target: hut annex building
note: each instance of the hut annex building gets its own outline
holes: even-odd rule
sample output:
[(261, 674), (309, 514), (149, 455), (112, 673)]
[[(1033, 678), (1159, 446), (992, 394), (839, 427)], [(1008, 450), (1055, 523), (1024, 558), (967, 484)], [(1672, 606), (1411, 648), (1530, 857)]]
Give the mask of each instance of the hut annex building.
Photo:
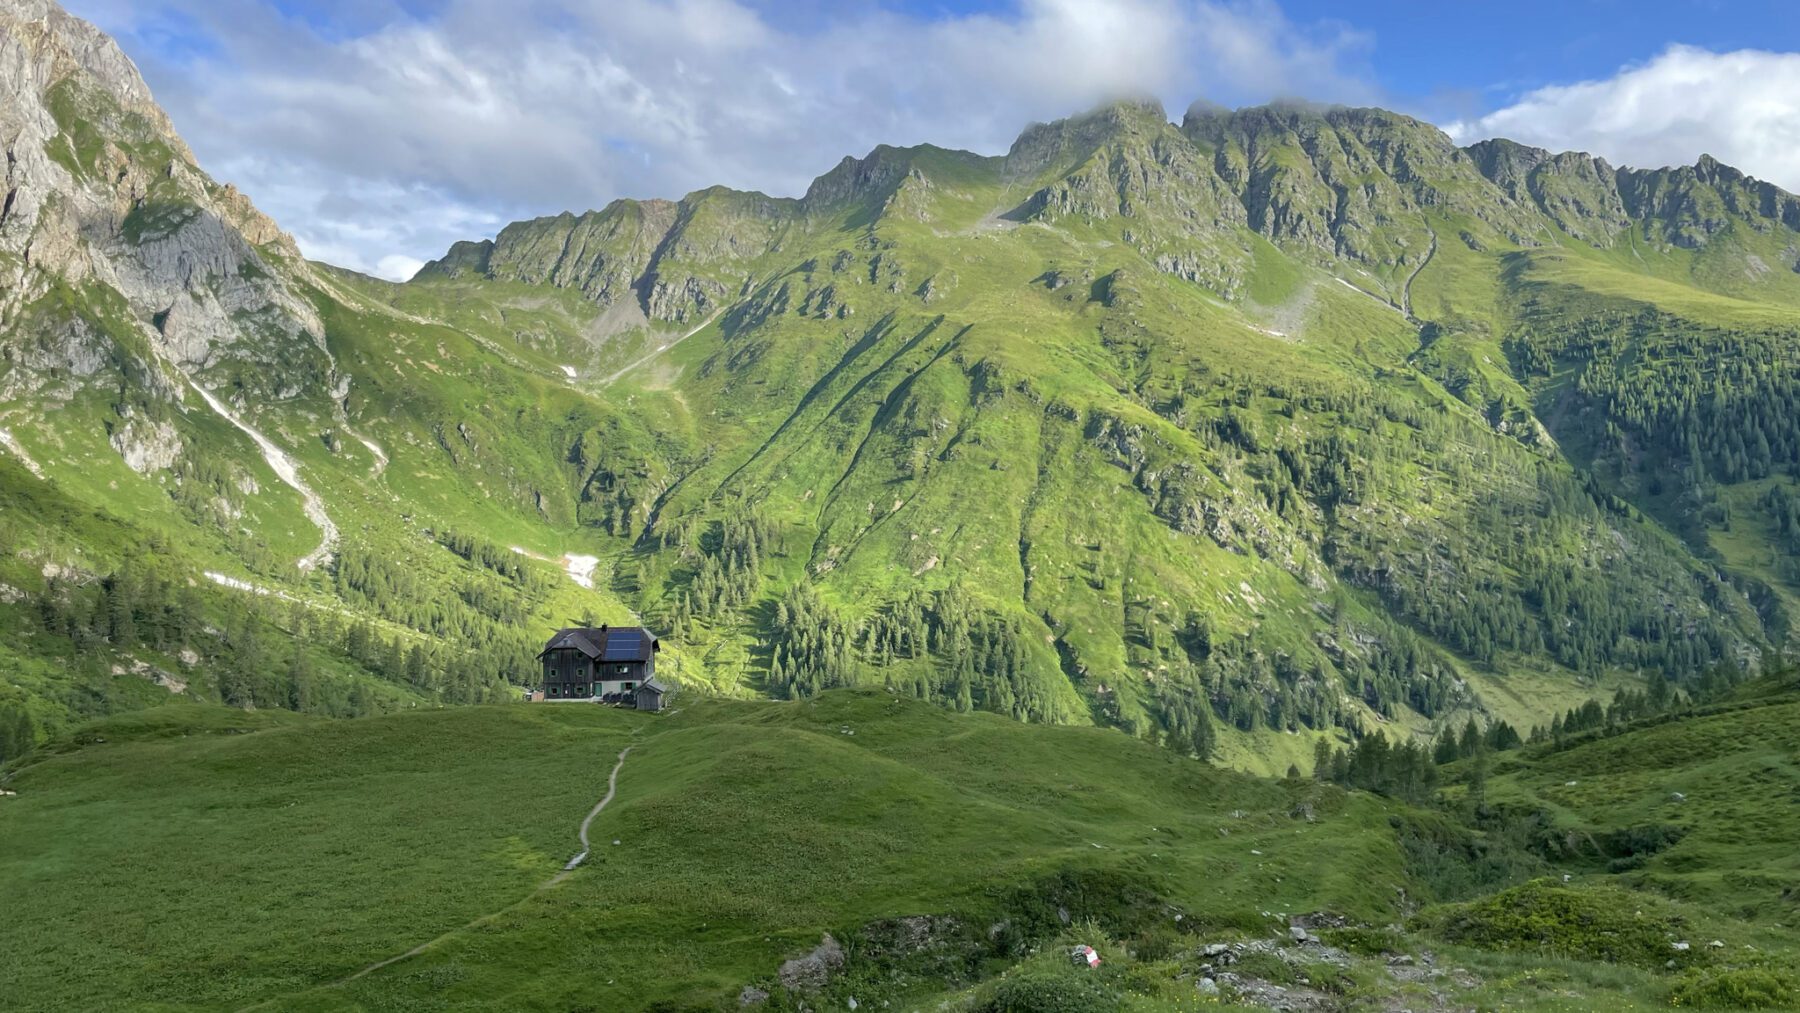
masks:
[(655, 678), (655, 661), (661, 646), (655, 637), (642, 627), (611, 627), (604, 625), (597, 628), (564, 628), (552, 636), (538, 657), (544, 677), (540, 691), (530, 695), (533, 700), (550, 702), (569, 701), (608, 703), (651, 711), (662, 710), (671, 688)]

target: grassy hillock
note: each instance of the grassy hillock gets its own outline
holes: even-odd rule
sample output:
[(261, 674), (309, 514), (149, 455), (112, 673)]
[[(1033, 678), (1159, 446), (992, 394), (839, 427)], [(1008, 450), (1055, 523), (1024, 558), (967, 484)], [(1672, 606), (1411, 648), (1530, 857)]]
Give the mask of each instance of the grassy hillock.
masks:
[[(1204, 998), (1195, 981), (1221, 971), (1201, 947), (1223, 941), (1241, 950), (1221, 993), (1254, 1004), (1270, 984), (1359, 1008), (1414, 1001), (1414, 1008), (1653, 1008), (1678, 995), (1720, 996), (1784, 981), (1780, 954), (1800, 952), (1794, 919), (1793, 799), (1766, 797), (1771, 785), (1791, 787), (1793, 691), (1753, 683), (1728, 703), (1606, 737), (1499, 753), (1481, 815), (1468, 810), (1461, 783), (1425, 809), (1307, 779), (1274, 781), (1221, 770), (1106, 730), (1022, 725), (993, 715), (958, 715), (882, 692), (829, 692), (803, 704), (693, 700), (661, 717), (579, 706), (487, 706), (333, 721), (195, 707), (162, 708), (89, 726), (13, 769), (0, 802), (0, 948), (13, 959), (0, 1004), (17, 1009), (664, 1009), (734, 1009), (745, 987), (769, 993), (767, 1009), (889, 1001), (895, 1008), (1024, 1009), (1045, 996), (1086, 993), (1102, 1008), (1192, 1010)], [(550, 883), (579, 846), (574, 834), (625, 746), (616, 800), (594, 820), (592, 857), (565, 878)], [(1058, 948), (1082, 941), (1102, 949), (1105, 973), (1080, 978)], [(1287, 926), (1298, 915), (1325, 943), (1293, 944)], [(817, 981), (783, 963), (822, 953)], [(424, 943), (423, 950), (350, 981), (344, 978)], [(1626, 767), (1619, 752), (1654, 760)]]

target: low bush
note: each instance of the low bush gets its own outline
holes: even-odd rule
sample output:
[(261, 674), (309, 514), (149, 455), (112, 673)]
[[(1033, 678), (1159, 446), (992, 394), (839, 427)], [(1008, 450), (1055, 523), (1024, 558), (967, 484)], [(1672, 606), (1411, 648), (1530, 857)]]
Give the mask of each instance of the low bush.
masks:
[(1684, 923), (1658, 900), (1610, 887), (1566, 887), (1541, 878), (1473, 902), (1432, 909), (1416, 918), (1417, 926), (1453, 942), (1485, 948), (1518, 951), (1537, 951), (1560, 956), (1623, 963), (1650, 968), (1663, 968), (1670, 960), (1687, 965), (1703, 959), (1699, 950), (1677, 950), (1670, 944), (1683, 934)]
[(1318, 934), (1326, 943), (1353, 954), (1372, 957), (1388, 953), (1404, 952), (1404, 942), (1398, 934), (1386, 929), (1354, 926), (1322, 930)]
[(1296, 968), (1278, 953), (1252, 950), (1242, 953), (1230, 970), (1244, 977), (1260, 979), (1282, 985), (1292, 985), (1297, 983), (1300, 975)]
[(1737, 1009), (1762, 1009), (1793, 1006), (1800, 1001), (1800, 979), (1790, 972), (1760, 968), (1734, 968), (1715, 970), (1690, 970), (1671, 992), (1670, 1005), (1678, 1007)]
[(1001, 980), (995, 984), (976, 1008), (977, 1013), (1111, 1013), (1120, 1007), (1124, 997), (1097, 981), (1069, 975), (1036, 972)]

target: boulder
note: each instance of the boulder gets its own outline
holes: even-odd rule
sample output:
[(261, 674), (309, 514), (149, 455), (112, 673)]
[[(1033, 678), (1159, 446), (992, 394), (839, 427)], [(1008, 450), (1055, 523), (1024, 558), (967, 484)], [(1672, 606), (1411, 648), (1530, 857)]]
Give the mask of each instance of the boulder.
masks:
[(845, 954), (839, 943), (828, 933), (823, 936), (820, 944), (806, 955), (783, 962), (779, 972), (779, 979), (784, 988), (794, 991), (808, 991), (822, 988), (836, 972), (842, 969), (845, 963)]

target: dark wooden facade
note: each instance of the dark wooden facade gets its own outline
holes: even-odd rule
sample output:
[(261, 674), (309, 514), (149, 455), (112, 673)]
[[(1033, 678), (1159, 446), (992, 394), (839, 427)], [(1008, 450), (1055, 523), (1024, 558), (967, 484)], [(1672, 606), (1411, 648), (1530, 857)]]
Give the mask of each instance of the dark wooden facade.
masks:
[(658, 680), (653, 678), (644, 682), (636, 688), (634, 701), (636, 709), (648, 711), (661, 711), (671, 690)]
[[(557, 631), (538, 657), (543, 678), (542, 689), (546, 700), (597, 700), (636, 706), (638, 689), (655, 679), (655, 660), (661, 644), (642, 627), (601, 627), (595, 628), (570, 628)], [(656, 706), (647, 709), (660, 709), (661, 698), (666, 689), (657, 682)]]

